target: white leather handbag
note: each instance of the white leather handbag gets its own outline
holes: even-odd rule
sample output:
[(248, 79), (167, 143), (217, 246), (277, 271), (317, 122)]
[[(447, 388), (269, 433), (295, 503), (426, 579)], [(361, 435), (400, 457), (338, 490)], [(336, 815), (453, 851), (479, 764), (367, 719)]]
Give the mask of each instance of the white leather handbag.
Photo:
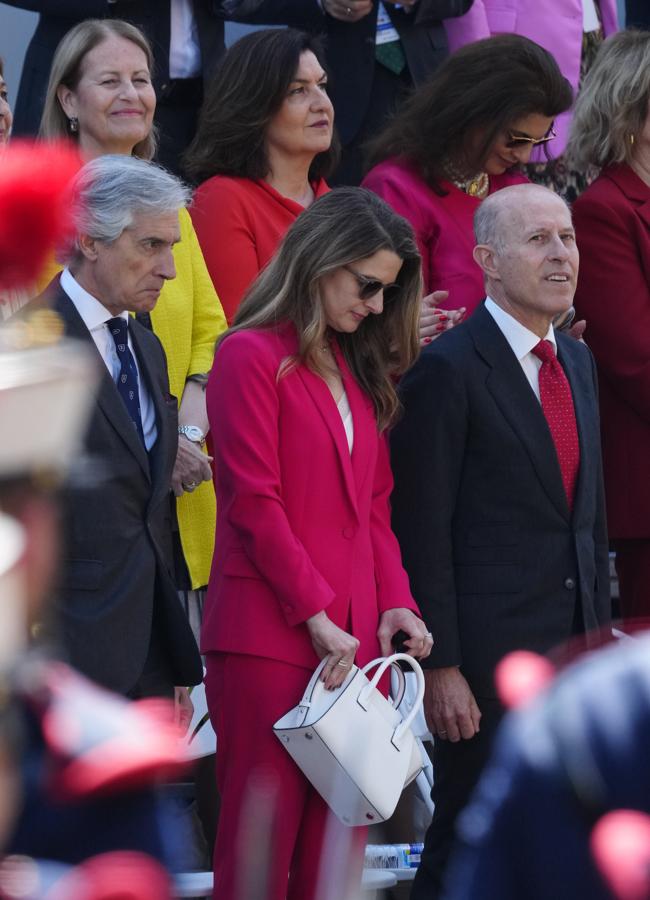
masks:
[[(299, 704), (275, 723), (272, 729), (304, 774), (341, 821), (347, 825), (370, 824), (387, 820), (394, 811), (403, 788), (418, 775), (423, 766), (421, 753), (410, 726), (421, 704), (424, 692), (424, 678), (421, 667), (412, 657), (401, 653), (371, 661), (362, 669), (353, 665), (341, 687), (333, 691), (326, 691), (320, 678), (326, 659), (316, 669)], [(398, 674), (398, 695), (392, 703), (375, 687), (384, 673), (391, 665)], [(405, 678), (398, 661), (410, 664), (417, 678), (417, 693), (410, 708), (404, 710)], [(370, 682), (366, 676), (374, 667), (376, 671)]]

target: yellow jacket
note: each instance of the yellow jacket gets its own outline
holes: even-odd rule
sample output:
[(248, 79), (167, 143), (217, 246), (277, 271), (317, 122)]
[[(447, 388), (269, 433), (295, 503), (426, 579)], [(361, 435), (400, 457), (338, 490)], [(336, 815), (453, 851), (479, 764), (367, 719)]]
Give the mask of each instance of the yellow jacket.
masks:
[[(187, 376), (211, 372), (216, 339), (227, 327), (226, 319), (206, 266), (189, 214), (185, 208), (179, 214), (181, 241), (174, 248), (176, 278), (165, 282), (158, 301), (151, 314), (153, 330), (160, 340), (166, 353), (171, 393), (181, 400)], [(197, 588), (207, 584), (209, 575), (214, 544), (216, 517), (216, 500), (212, 482), (204, 482), (191, 493), (184, 493), (177, 501), (177, 515), (184, 557), (189, 571), (192, 587)], [(52, 259), (40, 278), (39, 289), (43, 289), (62, 268)]]

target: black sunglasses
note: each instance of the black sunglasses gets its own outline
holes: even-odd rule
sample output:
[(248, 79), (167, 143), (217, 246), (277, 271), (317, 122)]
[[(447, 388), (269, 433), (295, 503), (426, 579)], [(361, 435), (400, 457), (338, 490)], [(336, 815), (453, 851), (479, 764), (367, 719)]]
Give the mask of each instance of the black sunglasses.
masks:
[(342, 267), (351, 274), (357, 282), (359, 299), (366, 301), (370, 299), (382, 291), (384, 301), (389, 301), (395, 296), (400, 286), (397, 282), (387, 284), (375, 279), (370, 279), (362, 274), (357, 272), (347, 264)]

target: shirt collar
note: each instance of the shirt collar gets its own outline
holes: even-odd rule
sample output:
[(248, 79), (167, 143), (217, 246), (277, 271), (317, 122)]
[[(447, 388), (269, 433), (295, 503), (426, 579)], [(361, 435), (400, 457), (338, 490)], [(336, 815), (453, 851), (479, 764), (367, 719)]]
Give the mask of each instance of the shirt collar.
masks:
[[(502, 308), (488, 296), (485, 303), (486, 310), (490, 313), (509, 344), (515, 355), (520, 362), (528, 355), (539, 342), (540, 337), (528, 329)], [(553, 346), (554, 351), (557, 356), (557, 345), (552, 323), (544, 339), (549, 341)]]
[[(96, 331), (103, 326), (106, 322), (115, 317), (102, 303), (82, 287), (66, 267), (61, 274), (60, 283), (61, 287), (73, 302), (84, 323), (90, 332)], [(125, 311), (119, 315), (128, 322), (128, 312)]]

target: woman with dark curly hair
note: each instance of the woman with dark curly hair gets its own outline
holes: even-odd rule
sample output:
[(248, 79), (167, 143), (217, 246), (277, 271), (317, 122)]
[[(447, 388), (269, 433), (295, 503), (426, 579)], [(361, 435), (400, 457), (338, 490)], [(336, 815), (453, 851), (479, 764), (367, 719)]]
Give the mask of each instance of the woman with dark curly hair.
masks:
[(550, 54), (532, 41), (516, 35), (500, 35), (470, 44), (451, 55), (426, 84), (421, 87), (370, 148), (373, 167), (362, 183), (382, 197), (413, 225), (422, 257), (425, 293), (447, 291), (449, 309), (464, 307), (471, 313), (484, 297), (483, 276), (472, 257), (474, 242), (473, 216), (482, 199), (500, 188), (527, 180), (516, 168), (529, 160), (533, 147), (552, 142), (554, 118), (572, 105), (572, 89)]

